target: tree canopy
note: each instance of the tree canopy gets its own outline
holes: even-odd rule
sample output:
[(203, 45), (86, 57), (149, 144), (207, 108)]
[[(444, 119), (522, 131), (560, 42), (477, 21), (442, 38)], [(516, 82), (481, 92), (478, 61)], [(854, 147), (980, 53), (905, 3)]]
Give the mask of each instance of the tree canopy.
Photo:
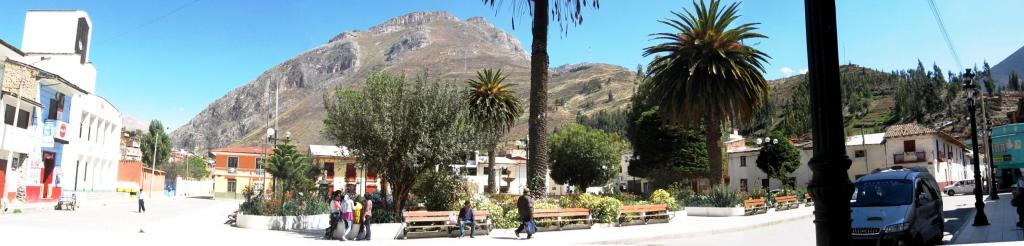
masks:
[(158, 120), (152, 120), (149, 126), (148, 132), (141, 136), (140, 146), (143, 156), (142, 161), (148, 165), (146, 166), (153, 166), (154, 154), (154, 145), (156, 145), (156, 166), (161, 169), (168, 168), (164, 166), (168, 162), (173, 146), (170, 137), (166, 134), (165, 129), (161, 122)]
[(462, 93), (451, 83), (441, 83), (431, 80), (425, 75), (418, 76), (414, 82), (407, 82), (405, 77), (384, 72), (368, 74), (365, 84), (357, 91), (339, 87), (331, 94), (325, 95), (324, 103), (326, 114), (324, 134), (338, 145), (346, 146), (354, 152), (361, 164), (378, 171), (391, 186), (393, 199), (396, 203), (395, 213), (400, 214), (405, 200), (419, 176), (428, 170), (441, 169), (464, 162), (465, 154), (480, 142), (475, 142), (476, 131), (467, 109), (460, 101)]
[(551, 137), (551, 177), (557, 184), (566, 184), (574, 186), (578, 189), (583, 189), (587, 187), (602, 186), (615, 177), (620, 173), (620, 163), (625, 145), (617, 135), (577, 124), (570, 124), (557, 130)]
[(763, 143), (756, 161), (756, 166), (770, 177), (785, 182), (786, 178), (801, 165), (799, 150), (780, 132), (774, 132), (768, 135), (769, 141)]

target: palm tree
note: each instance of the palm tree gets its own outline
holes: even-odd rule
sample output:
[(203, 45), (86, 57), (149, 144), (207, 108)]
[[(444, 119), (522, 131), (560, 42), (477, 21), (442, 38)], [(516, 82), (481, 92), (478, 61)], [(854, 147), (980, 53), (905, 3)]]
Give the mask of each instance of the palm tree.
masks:
[(668, 119), (672, 122), (694, 124), (703, 123), (709, 159), (709, 173), (713, 184), (723, 183), (722, 167), (721, 130), (723, 121), (740, 122), (749, 122), (757, 108), (761, 106), (770, 89), (762, 75), (768, 55), (743, 43), (747, 39), (768, 37), (755, 32), (757, 23), (748, 23), (729, 28), (737, 18), (738, 3), (734, 3), (723, 9), (719, 0), (711, 0), (709, 4), (693, 1), (695, 12), (686, 9), (684, 13), (672, 12), (677, 19), (667, 19), (658, 21), (673, 28), (673, 32), (652, 34), (653, 39), (665, 42), (644, 49), (644, 56), (656, 55), (649, 65), (648, 71), (653, 81), (653, 99), (660, 104)]
[(486, 69), (477, 73), (477, 78), (468, 80), (467, 83), (468, 87), (464, 96), (471, 112), (471, 116), (478, 125), (478, 129), (485, 134), (488, 148), (488, 160), (490, 170), (488, 174), (488, 184), (490, 188), (488, 192), (496, 194), (498, 190), (496, 179), (495, 155), (497, 144), (508, 130), (513, 126), (517, 118), (521, 115), (522, 111), (520, 100), (508, 89), (513, 84), (503, 83), (507, 76), (500, 69), (496, 71)]
[(546, 115), (547, 105), (547, 89), (549, 62), (547, 50), (549, 19), (550, 14), (554, 14), (553, 19), (560, 24), (563, 31), (567, 29), (568, 24), (579, 25), (583, 20), (581, 9), (588, 7), (599, 8), (599, 0), (514, 0), (510, 1), (494, 0), (481, 0), (486, 4), (493, 7), (505, 3), (509, 4), (514, 15), (526, 15), (532, 17), (532, 33), (530, 79), (529, 130), (528, 186), (533, 196), (543, 196), (546, 190), (548, 171), (548, 158), (547, 119)]

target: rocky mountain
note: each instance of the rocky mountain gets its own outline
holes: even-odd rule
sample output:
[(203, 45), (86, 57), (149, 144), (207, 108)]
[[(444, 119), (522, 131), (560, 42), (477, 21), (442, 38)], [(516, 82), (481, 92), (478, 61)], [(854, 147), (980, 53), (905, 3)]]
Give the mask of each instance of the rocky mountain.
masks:
[[(397, 17), (363, 31), (342, 32), (323, 45), (311, 49), (269, 69), (253, 80), (240, 86), (213, 102), (187, 123), (173, 132), (171, 136), (176, 147), (188, 149), (201, 149), (265, 144), (265, 130), (278, 121), (280, 132), (290, 132), (297, 145), (322, 144), (334, 144), (321, 135), (325, 115), (322, 103), (324, 94), (339, 87), (356, 88), (360, 86), (368, 73), (378, 71), (400, 73), (410, 77), (423, 74), (460, 84), (475, 75), (475, 71), (487, 68), (502, 69), (508, 73), (514, 89), (523, 101), (528, 100), (529, 78), (529, 57), (516, 38), (480, 17), (461, 20), (446, 12), (416, 12)], [(605, 64), (576, 64), (557, 67), (550, 70), (549, 96), (551, 108), (550, 118), (554, 126), (570, 122), (576, 114), (591, 114), (599, 110), (623, 107), (629, 102), (633, 86), (633, 73), (624, 67)], [(522, 138), (526, 135), (525, 113), (520, 122), (507, 137), (511, 139)], [(279, 117), (274, 120), (275, 91), (279, 94)]]
[(1016, 51), (999, 63), (994, 65), (991, 69), (993, 79), (997, 81), (997, 84), (1002, 85), (1006, 85), (1008, 82), (1009, 75), (1011, 71), (1015, 71), (1019, 74), (1024, 75), (1024, 47), (1022, 47)]

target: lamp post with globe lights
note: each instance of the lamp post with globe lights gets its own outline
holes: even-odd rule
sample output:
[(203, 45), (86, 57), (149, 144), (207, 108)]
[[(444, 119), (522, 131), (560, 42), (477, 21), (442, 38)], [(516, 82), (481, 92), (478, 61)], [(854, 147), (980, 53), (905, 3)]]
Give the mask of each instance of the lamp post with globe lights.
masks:
[(977, 135), (978, 133), (976, 115), (976, 109), (977, 107), (975, 98), (977, 94), (977, 86), (974, 82), (975, 75), (970, 69), (966, 69), (966, 73), (963, 75), (965, 79), (964, 86), (967, 95), (966, 102), (969, 113), (971, 129), (971, 133), (973, 152), (974, 184), (975, 205), (976, 213), (972, 226), (985, 226), (990, 225), (984, 210), (985, 206), (983, 199), (983, 191), (980, 184), (983, 184), (981, 180), (981, 173), (979, 159), (978, 139)]

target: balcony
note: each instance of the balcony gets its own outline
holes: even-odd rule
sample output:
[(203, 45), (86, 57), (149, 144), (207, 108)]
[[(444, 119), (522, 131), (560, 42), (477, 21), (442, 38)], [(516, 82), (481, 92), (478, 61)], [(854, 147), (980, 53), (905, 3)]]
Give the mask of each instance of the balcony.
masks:
[(916, 152), (910, 152), (895, 154), (893, 156), (895, 164), (900, 164), (911, 163), (922, 162), (926, 161), (925, 156), (925, 151), (918, 151)]

